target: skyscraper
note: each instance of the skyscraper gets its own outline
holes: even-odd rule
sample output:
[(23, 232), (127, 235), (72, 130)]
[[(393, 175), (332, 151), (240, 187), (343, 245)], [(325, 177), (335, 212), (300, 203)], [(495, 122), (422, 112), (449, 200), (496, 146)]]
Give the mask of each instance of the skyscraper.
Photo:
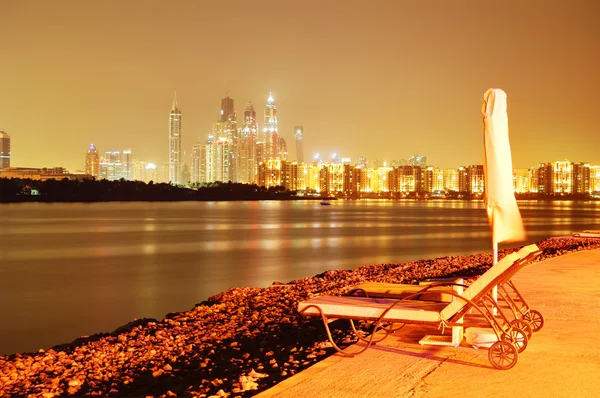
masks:
[(294, 126), (295, 138), (296, 152), (297, 162), (300, 164), (304, 163), (303, 150), (303, 126)]
[(118, 151), (111, 152), (105, 152), (104, 158), (100, 161), (100, 177), (103, 179), (112, 180), (110, 181), (118, 180), (123, 177), (123, 169), (121, 159), (121, 153)]
[(181, 183), (181, 121), (182, 115), (178, 108), (176, 94), (173, 103), (169, 118), (169, 136), (170, 140), (169, 151), (169, 179), (171, 183), (176, 185)]
[(220, 113), (221, 117), (220, 121), (222, 122), (226, 122), (235, 118), (234, 101), (234, 100), (227, 95), (226, 96), (226, 97), (221, 100), (221, 108)]
[(205, 146), (205, 169), (204, 173), (205, 177), (205, 182), (213, 182), (217, 181), (216, 176), (216, 164), (215, 160), (216, 154), (216, 138), (214, 134), (209, 134)]
[(202, 149), (203, 145), (200, 143), (198, 143), (193, 146), (192, 155), (192, 163), (191, 178), (191, 182), (196, 184), (199, 183), (204, 182), (202, 177), (202, 172), (204, 168), (201, 166), (202, 154)]
[(122, 158), (122, 170), (121, 177), (127, 180), (133, 180), (132, 160), (131, 149), (129, 148), (124, 150), (123, 149)]
[(279, 158), (279, 140), (277, 116), (277, 111), (274, 99), (271, 93), (269, 93), (269, 97), (266, 104), (264, 114), (264, 124), (263, 128), (265, 148), (265, 160), (274, 159)]
[(88, 149), (86, 156), (85, 163), (85, 173), (92, 176), (97, 179), (99, 178), (100, 163), (99, 154), (97, 150), (93, 144), (91, 144)]
[(3, 131), (0, 131), (0, 170), (10, 168), (10, 136)]
[(258, 128), (255, 110), (251, 102), (248, 102), (244, 112), (244, 127), (240, 130), (239, 143), (237, 154), (239, 162), (239, 170), (237, 182), (248, 183), (252, 183), (256, 182), (257, 164), (256, 144), (257, 142)]

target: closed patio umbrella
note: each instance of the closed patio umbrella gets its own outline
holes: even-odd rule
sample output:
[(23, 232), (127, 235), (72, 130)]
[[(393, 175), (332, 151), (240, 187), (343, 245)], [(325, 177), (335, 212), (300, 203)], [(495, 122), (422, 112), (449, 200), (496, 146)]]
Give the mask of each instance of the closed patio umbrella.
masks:
[(508, 132), (507, 95), (502, 89), (488, 89), (484, 95), (482, 110), (484, 129), (484, 198), (489, 222), (492, 232), (493, 254), (493, 265), (498, 262), (498, 243), (525, 240), (525, 231), (514, 193), (512, 159)]

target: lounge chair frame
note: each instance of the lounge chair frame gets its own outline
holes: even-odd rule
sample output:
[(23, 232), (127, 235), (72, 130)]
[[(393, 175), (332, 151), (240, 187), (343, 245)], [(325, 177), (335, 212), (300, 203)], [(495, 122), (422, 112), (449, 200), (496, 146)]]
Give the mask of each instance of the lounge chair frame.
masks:
[[(526, 262), (527, 257), (515, 260), (505, 271), (495, 277), (483, 287), (470, 299), (466, 298), (452, 290), (447, 290), (443, 293), (452, 295), (456, 300), (460, 300), (465, 303), (447, 319), (440, 319), (436, 322), (412, 319), (393, 319), (386, 316), (395, 307), (409, 302), (414, 298), (430, 290), (457, 284), (449, 283), (436, 283), (426, 286), (421, 290), (402, 299), (396, 300), (377, 317), (351, 316), (341, 314), (328, 315), (319, 306), (306, 302), (300, 312), (301, 314), (321, 317), (329, 340), (333, 347), (344, 356), (353, 356), (361, 353), (368, 349), (372, 344), (382, 341), (392, 333), (394, 324), (436, 324), (441, 327), (443, 332), (446, 327), (457, 326), (470, 326), (469, 321), (463, 319), (468, 312), (473, 310), (481, 316), (492, 329), (497, 337), (497, 341), (489, 348), (488, 359), (495, 368), (504, 370), (512, 368), (518, 360), (518, 353), (526, 348), (528, 342), (527, 333), (516, 324), (509, 321), (509, 317), (498, 306), (491, 293), (492, 287), (507, 282)], [(330, 322), (339, 319), (347, 319), (351, 321), (353, 331), (358, 338), (366, 342), (365, 346), (357, 352), (350, 353), (343, 350), (333, 340), (329, 326)], [(369, 339), (366, 339), (359, 335), (353, 323), (354, 320), (370, 321), (375, 323)], [(385, 333), (383, 337), (375, 339), (375, 334), (382, 329)], [(389, 324), (389, 329), (383, 326)], [(314, 313), (308, 309), (315, 309)], [(363, 300), (372, 300), (367, 297)]]

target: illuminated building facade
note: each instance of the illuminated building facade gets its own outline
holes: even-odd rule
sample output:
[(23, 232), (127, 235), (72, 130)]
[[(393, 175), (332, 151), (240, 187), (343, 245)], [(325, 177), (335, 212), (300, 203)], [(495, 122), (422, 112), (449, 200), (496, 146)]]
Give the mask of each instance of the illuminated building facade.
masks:
[(288, 155), (287, 144), (286, 140), (281, 136), (279, 136), (278, 158), (282, 160), (287, 160)]
[(227, 163), (227, 175), (222, 177), (224, 178), (218, 181), (238, 181), (238, 174), (240, 166), (239, 161), (239, 138), (237, 126), (237, 120), (234, 105), (234, 100), (226, 93), (226, 97), (221, 100), (220, 119), (220, 123), (217, 123), (217, 128), (215, 131), (218, 141), (222, 142), (224, 137), (227, 142), (226, 145), (221, 144), (221, 148), (227, 151), (221, 155), (228, 159), (222, 163)]
[[(521, 169), (515, 169), (513, 173), (514, 188), (515, 192), (520, 194), (532, 192), (533, 186), (533, 169), (519, 168)], [(535, 189), (537, 192), (537, 185)]]
[(304, 190), (304, 177), (302, 171), (302, 169), (297, 162), (293, 162), (281, 161), (281, 185), (288, 190), (293, 191)]
[(590, 192), (596, 194), (600, 194), (600, 165), (595, 165), (597, 166), (590, 166)]
[(572, 175), (573, 187), (572, 192), (579, 195), (582, 194), (586, 194), (591, 192), (591, 171), (589, 163), (583, 163), (579, 162), (577, 163), (572, 163)]
[(459, 192), (459, 169), (443, 169), (444, 181), (444, 190), (447, 192)]
[(121, 177), (127, 180), (132, 180), (133, 178), (132, 165), (132, 156), (131, 149), (127, 149), (123, 150), (121, 161), (122, 163), (122, 170)]
[[(421, 192), (422, 190), (422, 170), (420, 166), (415, 166), (408, 165), (395, 168), (389, 168), (388, 177), (389, 182), (388, 183), (387, 191), (405, 194)], [(374, 192), (385, 192), (380, 189)], [(382, 181), (379, 185), (383, 185)]]
[(202, 155), (202, 146), (199, 142), (193, 146), (192, 153), (192, 159), (191, 182), (196, 184), (204, 182), (202, 174), (203, 169), (205, 168), (201, 167)]
[(484, 170), (483, 165), (471, 165), (467, 167), (460, 167), (458, 171), (458, 185), (459, 191), (467, 194), (474, 195), (478, 196), (483, 194), (484, 190)]
[(93, 176), (86, 174), (77, 174), (69, 173), (68, 170), (62, 167), (44, 168), (31, 168), (17, 167), (15, 168), (9, 168), (0, 170), (0, 178), (11, 178), (28, 179), (44, 181), (49, 180), (60, 180), (64, 179), (75, 180), (82, 180), (91, 179)]
[(303, 145), (304, 134), (303, 133), (303, 126), (299, 125), (301, 126), (295, 126), (294, 129), (295, 146), (296, 152), (296, 156), (297, 162), (301, 164), (302, 163), (304, 162)]
[(216, 138), (214, 134), (209, 134), (205, 146), (205, 151), (204, 174), (205, 178), (204, 182), (213, 182), (217, 181), (216, 176), (216, 165), (215, 161), (216, 153)]
[(0, 131), (0, 170), (10, 168), (10, 155), (11, 147), (10, 136), (6, 133), (4, 131)]
[(181, 126), (182, 115), (178, 107), (176, 93), (175, 96), (169, 118), (169, 179), (171, 183), (176, 185), (181, 183), (181, 138), (182, 124)]
[(215, 170), (215, 181), (227, 182), (230, 181), (230, 161), (231, 159), (230, 154), (231, 154), (230, 147), (231, 149), (230, 141), (224, 136), (220, 136), (216, 141), (214, 146), (215, 150), (214, 164)]
[(119, 151), (114, 151), (112, 152), (106, 152), (103, 158), (101, 158), (100, 165), (100, 178), (110, 180), (118, 180), (123, 177), (122, 173), (122, 169), (121, 154)]
[(432, 192), (444, 192), (445, 190), (444, 177), (444, 170), (436, 168), (434, 169), (433, 170), (433, 181)]
[(88, 149), (86, 154), (85, 163), (85, 167), (84, 169), (86, 174), (90, 175), (97, 179), (100, 177), (100, 159), (99, 154), (95, 146), (91, 144)]
[(239, 142), (236, 154), (238, 161), (239, 167), (236, 181), (243, 183), (255, 183), (257, 179), (257, 149), (258, 127), (255, 110), (251, 102), (249, 102), (246, 107), (244, 113), (244, 125), (239, 134)]
[(270, 159), (265, 162), (261, 162), (258, 167), (258, 185), (268, 187), (281, 186), (281, 171), (282, 161), (279, 159)]
[(555, 194), (569, 194), (573, 192), (573, 170), (571, 162), (567, 161), (558, 161), (550, 164), (551, 169), (550, 182), (550, 193)]
[(277, 110), (274, 99), (270, 92), (265, 108), (264, 115), (264, 122), (263, 129), (265, 150), (264, 153), (264, 160), (274, 159), (278, 159), (280, 155), (280, 141), (278, 131)]
[(422, 193), (429, 194), (433, 193), (434, 187), (434, 167), (421, 167), (421, 180), (420, 189)]

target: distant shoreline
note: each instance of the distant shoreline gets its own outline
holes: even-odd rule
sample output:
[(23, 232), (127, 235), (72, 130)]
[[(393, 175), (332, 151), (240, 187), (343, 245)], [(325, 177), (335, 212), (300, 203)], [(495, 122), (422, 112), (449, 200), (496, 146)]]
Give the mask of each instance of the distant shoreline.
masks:
[[(466, 192), (431, 193), (419, 192), (383, 192), (373, 193), (369, 192), (319, 193), (313, 191), (303, 194), (280, 185), (267, 187), (258, 185), (227, 182), (221, 182), (194, 184), (190, 187), (177, 186), (166, 183), (159, 183), (124, 180), (71, 180), (67, 179), (57, 180), (52, 179), (44, 180), (10, 178), (0, 178), (0, 203), (19, 203), (42, 202), (49, 203), (137, 201), (149, 202), (162, 201), (248, 201), (271, 200), (313, 200), (326, 201), (339, 199), (356, 200), (371, 200), (375, 199), (428, 201), (451, 200), (482, 201), (482, 194), (473, 194)], [(584, 194), (547, 195), (543, 194), (515, 194), (517, 200), (558, 201), (564, 200), (581, 201), (591, 201), (600, 200), (596, 195)]]
[[(195, 197), (181, 198), (145, 198), (119, 196), (107, 198), (54, 198), (38, 195), (20, 195), (12, 197), (0, 196), (0, 204), (21, 203), (93, 203), (116, 202), (229, 202), (252, 201), (335, 201), (339, 200), (358, 201), (369, 201), (373, 200), (394, 201), (409, 201), (413, 202), (430, 201), (450, 201), (483, 202), (482, 198), (375, 198), (363, 197), (359, 198), (345, 197), (315, 196), (288, 196), (270, 197), (272, 196), (258, 197), (253, 196), (245, 197), (217, 197), (199, 198)], [(532, 201), (541, 202), (557, 202), (562, 201), (585, 202), (593, 202), (600, 201), (600, 198), (562, 197), (531, 197), (529, 198), (517, 198), (517, 202), (528, 202)]]

